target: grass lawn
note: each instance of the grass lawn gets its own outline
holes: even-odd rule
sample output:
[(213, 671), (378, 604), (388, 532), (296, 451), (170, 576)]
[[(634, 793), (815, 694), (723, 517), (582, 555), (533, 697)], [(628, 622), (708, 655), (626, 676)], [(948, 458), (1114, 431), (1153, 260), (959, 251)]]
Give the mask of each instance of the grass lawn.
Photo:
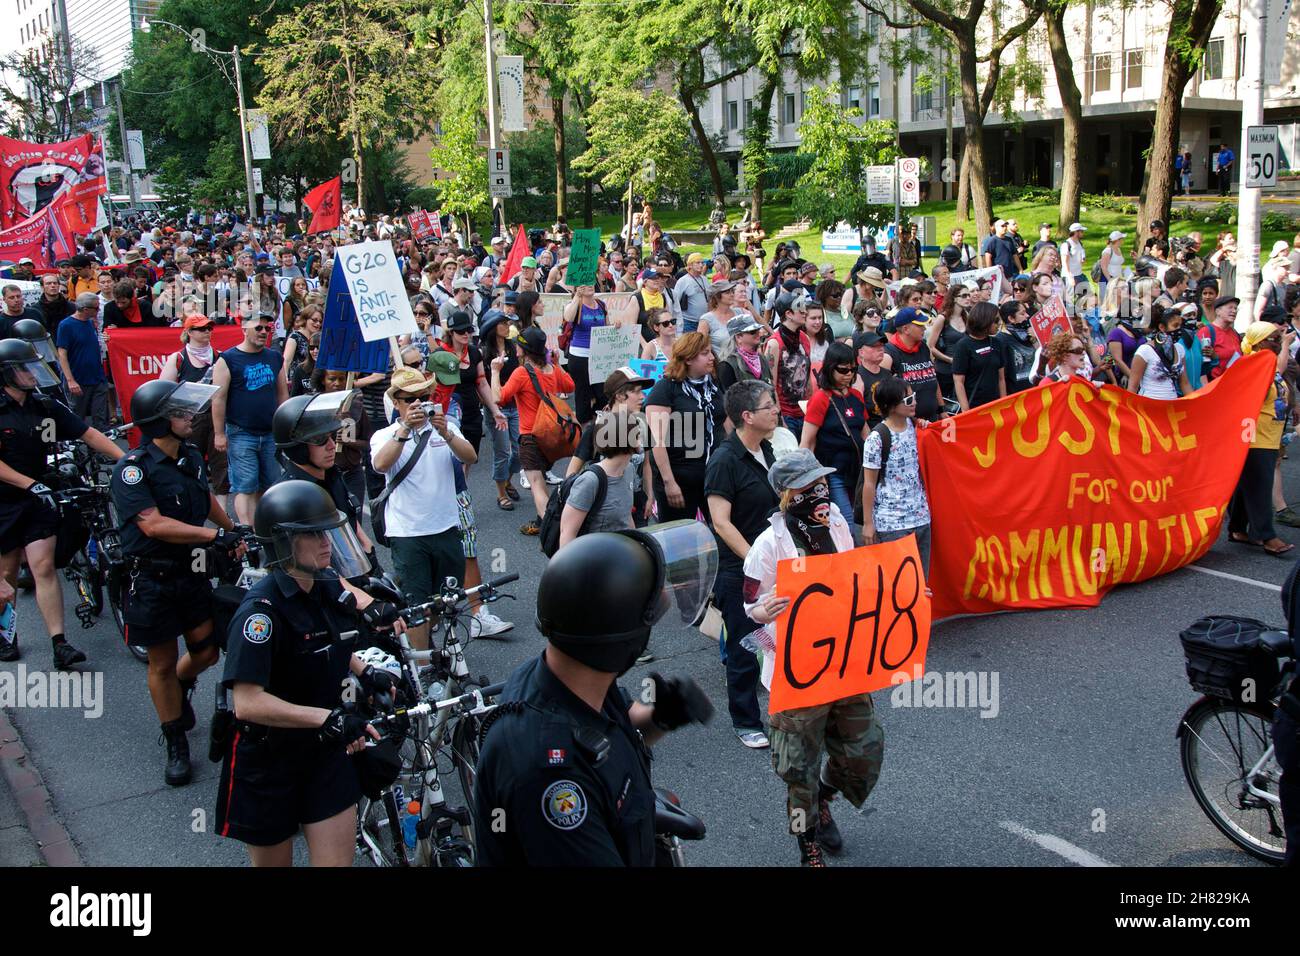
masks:
[[(1087, 227), (1084, 240), (1089, 268), (1096, 262), (1110, 232), (1117, 229), (1132, 237), (1136, 223), (1136, 217), (1106, 209), (1087, 209), (1081, 209), (1079, 221)], [(1022, 236), (1032, 245), (1037, 239), (1037, 225), (1042, 222), (1056, 222), (1059, 207), (1051, 203), (1005, 203), (994, 206), (995, 218), (1017, 219)], [(853, 254), (821, 253), (821, 231), (813, 229), (793, 235), (804, 257), (821, 265), (830, 264), (837, 266), (837, 276), (843, 281), (856, 258)], [(661, 207), (655, 210), (655, 217), (667, 231), (707, 228), (711, 207), (678, 210)], [(913, 216), (935, 216), (937, 234), (945, 245), (951, 229), (958, 227), (955, 201), (923, 203), (906, 211)], [(1203, 237), (1203, 247), (1212, 252), (1218, 231), (1235, 231), (1236, 226), (1180, 220), (1171, 225), (1174, 236), (1200, 230)], [(768, 235), (772, 236), (795, 220), (790, 204), (765, 204), (763, 218)], [(595, 216), (594, 223), (606, 237), (615, 234), (623, 223), (617, 215)], [(1292, 241), (1294, 232), (1265, 231), (1261, 239), (1263, 255), (1276, 240)], [(973, 219), (961, 224), (966, 231), (968, 244), (979, 247), (974, 236), (975, 224)], [(696, 251), (711, 252), (709, 246), (683, 245), (679, 250), (683, 255)], [(937, 259), (935, 253), (926, 253), (926, 264), (931, 267)], [(765, 245), (770, 256), (776, 242), (770, 238)], [(729, 210), (733, 222), (739, 217), (732, 206)], [(1131, 250), (1126, 253), (1131, 265)]]

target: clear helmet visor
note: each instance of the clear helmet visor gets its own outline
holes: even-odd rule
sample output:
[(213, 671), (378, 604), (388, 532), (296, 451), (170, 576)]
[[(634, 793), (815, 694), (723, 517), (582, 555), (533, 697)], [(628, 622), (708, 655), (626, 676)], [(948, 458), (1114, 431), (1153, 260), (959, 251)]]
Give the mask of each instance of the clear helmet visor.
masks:
[(194, 417), (208, 410), (214, 397), (219, 391), (218, 386), (196, 382), (194, 383), (182, 383), (173, 391), (161, 408), (161, 415), (165, 418), (175, 418)]
[(681, 622), (690, 625), (699, 619), (713, 590), (719, 562), (716, 540), (708, 525), (693, 520), (683, 519), (640, 530), (635, 535), (644, 542), (648, 539), (664, 569), (663, 585), (656, 602), (654, 615), (656, 623), (675, 608)]
[(348, 579), (363, 576), (371, 570), (371, 564), (355, 532), (342, 513), (338, 513), (338, 524), (325, 528), (298, 529), (291, 526), (278, 526), (268, 548), (272, 559), (270, 563), (288, 573), (320, 580), (339, 578)]
[(41, 339), (32, 341), (31, 344), (35, 347), (38, 357), (44, 362), (53, 367), (57, 365), (57, 359), (54, 345), (48, 336)]
[(4, 383), (25, 390), (32, 390), (38, 388), (50, 388), (58, 386), (59, 379), (44, 361), (35, 360), (20, 362), (12, 362), (3, 366)]
[(359, 391), (355, 389), (318, 395), (307, 404), (293, 430), (292, 439), (294, 443), (309, 442), (337, 432), (349, 424), (352, 420), (348, 412)]

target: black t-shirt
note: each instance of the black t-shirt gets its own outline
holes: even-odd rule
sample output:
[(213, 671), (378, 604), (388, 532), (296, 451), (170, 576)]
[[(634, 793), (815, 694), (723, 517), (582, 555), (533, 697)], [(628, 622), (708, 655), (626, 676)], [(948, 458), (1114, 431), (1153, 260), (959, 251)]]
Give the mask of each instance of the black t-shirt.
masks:
[(956, 345), (953, 356), (953, 374), (965, 376), (965, 388), (969, 405), (974, 408), (999, 398), (999, 371), (1003, 366), (1002, 351), (991, 336), (976, 340), (967, 334)]
[(916, 417), (932, 421), (938, 418), (941, 410), (938, 396), (939, 386), (935, 366), (929, 348), (923, 340), (913, 352), (903, 351), (892, 338), (885, 346), (886, 354), (890, 355), (893, 361), (892, 370), (912, 388), (917, 397)]
[(858, 387), (863, 397), (869, 426), (873, 427), (883, 419), (873, 398), (872, 390), (874, 385), (887, 378), (893, 377), (894, 373), (890, 370), (882, 367), (879, 371), (873, 373), (863, 366), (858, 366), (857, 372), (859, 379)]
[(1002, 366), (1005, 370), (1005, 381), (1008, 395), (1023, 391), (1031, 387), (1033, 383), (1031, 379), (1037, 343), (1027, 323), (1023, 326), (1023, 334), (1017, 334), (1008, 328), (997, 334), (994, 338), (1002, 353)]
[[(769, 483), (767, 471), (776, 460), (769, 442), (762, 442), (761, 450), (766, 466), (765, 470), (733, 431), (718, 447), (709, 461), (705, 479), (705, 494), (722, 496), (731, 503), (731, 523), (751, 545), (768, 525), (768, 519), (779, 503), (779, 498)], [(743, 560), (718, 536), (719, 564), (722, 568), (741, 569)]]
[(722, 389), (712, 379), (699, 386), (689, 386), (703, 395), (706, 386), (711, 387), (711, 397), (703, 410), (698, 401), (687, 391), (688, 383), (665, 377), (656, 382), (644, 402), (645, 407), (662, 406), (670, 409), (670, 418), (666, 433), (668, 457), (674, 475), (683, 470), (703, 477), (707, 460), (724, 436), (725, 430), (725, 414)]
[[(460, 403), (462, 411), (462, 422), (478, 424), (481, 432), (481, 401), (477, 387), (479, 370), (483, 363), (483, 354), (476, 345), (470, 344), (467, 349), (468, 367), (461, 367), (461, 383), (455, 387), (455, 393)], [(466, 430), (462, 424), (462, 431)], [(503, 383), (507, 380), (503, 378)]]
[(864, 400), (851, 390), (843, 397), (819, 389), (808, 405), (810, 415), (826, 401), (824, 412), (815, 441), (814, 453), (819, 462), (835, 469), (846, 482), (854, 480), (862, 458), (863, 441), (862, 429), (867, 420)]
[[(43, 437), (48, 433), (42, 424), (48, 419), (55, 423), (54, 441), (67, 441), (80, 439), (90, 427), (59, 400), (30, 391), (22, 403), (14, 400), (5, 389), (0, 388), (0, 460), (19, 473), (40, 482), (49, 470), (47, 459), (55, 450), (54, 442), (44, 442)], [(0, 482), (0, 502), (13, 503), (28, 497), (28, 492), (5, 482)]]
[(176, 460), (170, 457), (150, 440), (117, 460), (110, 483), (112, 500), (119, 519), (123, 548), (128, 555), (190, 563), (195, 545), (168, 543), (145, 534), (134, 519), (145, 510), (156, 509), (162, 516), (200, 527), (204, 525), (211, 506), (207, 468), (199, 449), (187, 442), (182, 442)]

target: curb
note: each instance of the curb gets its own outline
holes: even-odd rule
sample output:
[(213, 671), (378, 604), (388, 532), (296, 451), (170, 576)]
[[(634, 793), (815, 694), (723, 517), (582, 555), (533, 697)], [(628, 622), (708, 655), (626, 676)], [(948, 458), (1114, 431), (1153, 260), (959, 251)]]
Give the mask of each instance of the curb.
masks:
[(26, 750), (16, 729), (4, 713), (0, 710), (0, 768), (25, 818), (28, 829), (37, 844), (46, 865), (53, 867), (79, 867), (83, 864), (72, 838), (54, 813), (53, 802), (35, 765)]

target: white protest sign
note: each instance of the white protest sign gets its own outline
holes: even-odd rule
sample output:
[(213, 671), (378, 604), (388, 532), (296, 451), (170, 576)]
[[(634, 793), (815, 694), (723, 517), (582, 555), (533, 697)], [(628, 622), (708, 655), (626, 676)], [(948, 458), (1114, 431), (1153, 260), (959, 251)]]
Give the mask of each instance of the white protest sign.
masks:
[(37, 282), (13, 279), (4, 281), (3, 285), (14, 285), (21, 289), (23, 293), (25, 306), (36, 307), (41, 299), (43, 292), (41, 283)]
[[(276, 279), (277, 287), (282, 300), (288, 297), (291, 291), (293, 278), (289, 277), (277, 276)], [(318, 279), (307, 277), (306, 280), (308, 292), (314, 292), (319, 290), (320, 283)]]
[(412, 312), (407, 293), (389, 242), (371, 241), (339, 247), (335, 254), (341, 261), (348, 288), (358, 319), (363, 339), (367, 342), (404, 334), (418, 334), (419, 329)]
[(591, 383), (603, 382), (617, 369), (628, 365), (639, 352), (642, 341), (639, 325), (632, 324), (621, 327), (613, 326), (596, 327), (591, 330), (590, 355), (588, 359), (588, 378)]
[[(547, 333), (549, 347), (556, 348), (558, 343), (558, 336), (563, 323), (563, 312), (568, 303), (572, 301), (572, 295), (564, 293), (541, 293), (539, 299), (543, 306), (543, 314), (535, 318), (534, 323)], [(611, 317), (627, 311), (628, 305), (634, 298), (634, 293), (596, 293), (597, 300), (604, 302)], [(637, 316), (633, 312), (626, 321), (634, 324)], [(590, 377), (593, 382), (598, 380)]]

